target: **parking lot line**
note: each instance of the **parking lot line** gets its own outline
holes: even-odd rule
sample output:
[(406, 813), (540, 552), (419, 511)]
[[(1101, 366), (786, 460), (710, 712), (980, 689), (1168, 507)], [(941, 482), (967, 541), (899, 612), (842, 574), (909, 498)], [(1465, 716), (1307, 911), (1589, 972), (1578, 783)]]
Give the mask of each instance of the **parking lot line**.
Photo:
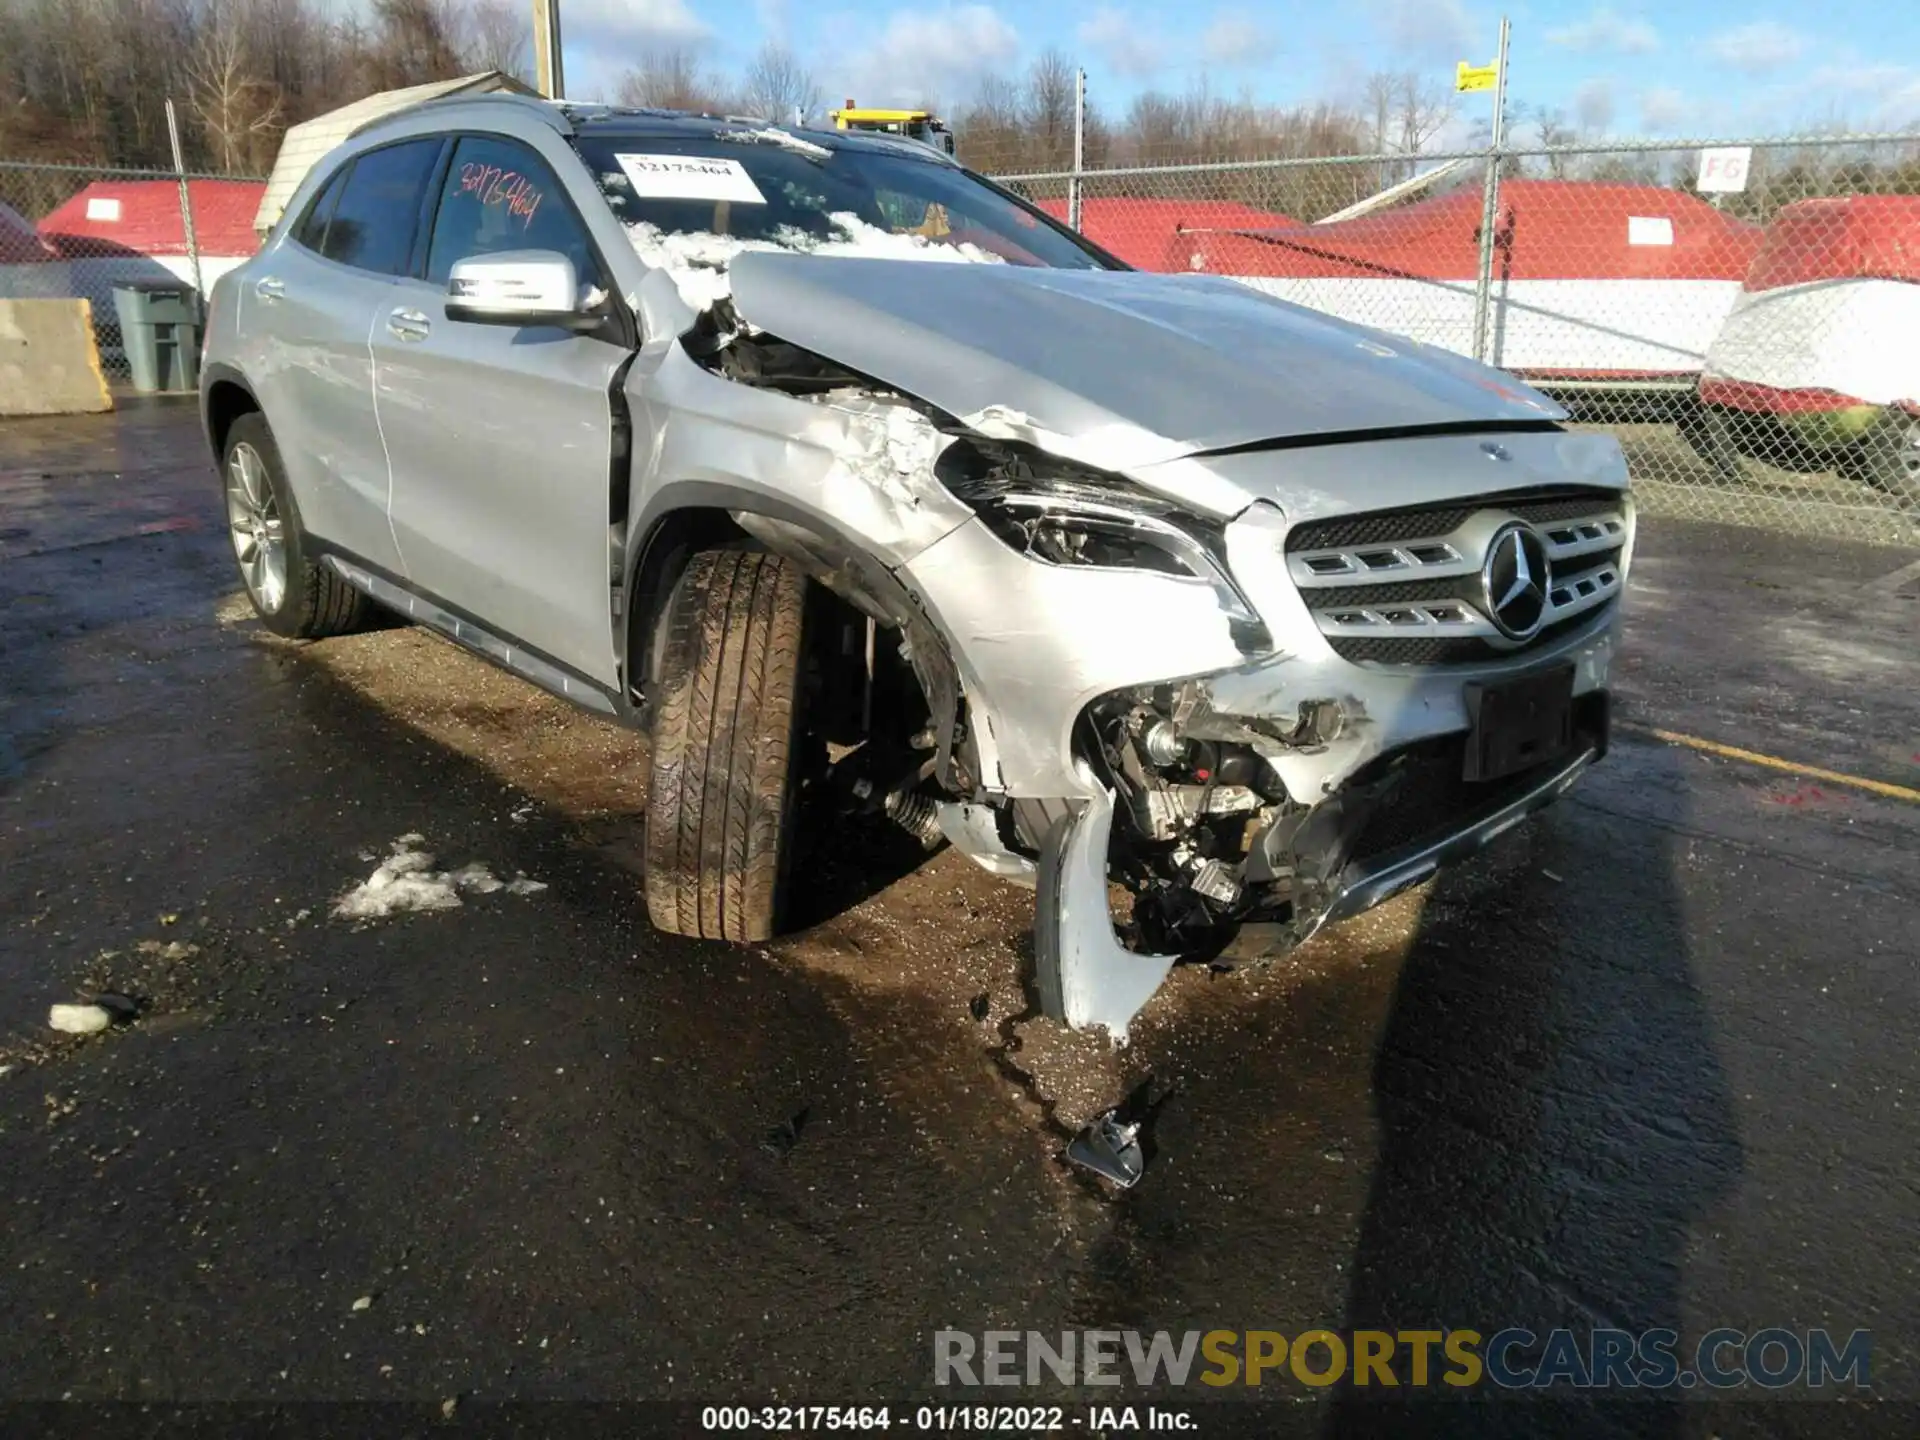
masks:
[(1920, 804), (1920, 789), (1835, 771), (1664, 729), (1622, 723), (1617, 728), (1629, 732), (1643, 734), (1668, 743), (1806, 778), (1852, 787), (1889, 798)]

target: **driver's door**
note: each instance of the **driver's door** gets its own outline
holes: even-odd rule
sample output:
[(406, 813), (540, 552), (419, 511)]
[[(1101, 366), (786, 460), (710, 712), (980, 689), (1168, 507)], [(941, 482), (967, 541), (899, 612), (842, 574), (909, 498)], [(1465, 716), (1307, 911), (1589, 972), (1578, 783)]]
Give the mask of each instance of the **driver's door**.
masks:
[(629, 351), (616, 344), (553, 327), (450, 321), (444, 305), (449, 271), (461, 258), (509, 250), (546, 249), (569, 255), (584, 283), (606, 284), (598, 256), (552, 169), (529, 145), (500, 135), (464, 135), (456, 141), (414, 275), (394, 282), (391, 299), (372, 329), (376, 404), (392, 470), (392, 525), (412, 586), (506, 639), (607, 687), (617, 683), (610, 601), (611, 383)]

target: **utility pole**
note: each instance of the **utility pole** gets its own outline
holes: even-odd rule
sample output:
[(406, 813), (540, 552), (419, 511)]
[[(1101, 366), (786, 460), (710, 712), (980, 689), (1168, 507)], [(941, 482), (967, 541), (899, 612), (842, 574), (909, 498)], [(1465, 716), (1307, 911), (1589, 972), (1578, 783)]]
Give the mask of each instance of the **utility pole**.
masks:
[[(172, 97), (167, 97), (164, 103), (171, 153), (178, 184), (178, 199), (183, 227), (183, 236), (189, 257), (195, 294), (195, 306), (204, 307), (204, 281), (176, 109)], [(205, 314), (202, 308), (197, 313)]]
[(560, 12), (560, 0), (533, 0), (534, 40), (537, 90), (548, 99), (564, 99), (564, 82)]
[(1082, 231), (1083, 188), (1081, 179), (1084, 166), (1084, 140), (1086, 109), (1086, 73), (1084, 68), (1077, 68), (1075, 74), (1073, 147), (1072, 173), (1069, 184), (1069, 227), (1076, 232)]
[(1503, 16), (1500, 23), (1494, 94), (1490, 152), (1484, 188), (1474, 326), (1474, 358), (1485, 362), (1489, 359), (1489, 330), (1493, 259), (1498, 205), (1499, 173), (1503, 158), (1504, 117), (1509, 41), (1509, 20)]

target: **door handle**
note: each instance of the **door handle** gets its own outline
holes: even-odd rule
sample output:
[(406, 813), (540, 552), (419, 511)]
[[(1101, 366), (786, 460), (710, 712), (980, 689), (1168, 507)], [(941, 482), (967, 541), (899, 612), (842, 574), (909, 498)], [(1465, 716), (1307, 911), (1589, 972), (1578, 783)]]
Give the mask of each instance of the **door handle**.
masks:
[(285, 286), (283, 279), (268, 277), (258, 281), (254, 287), (256, 295), (259, 299), (269, 302), (277, 301), (284, 296)]
[(415, 342), (426, 339), (430, 335), (431, 327), (428, 318), (423, 312), (402, 309), (391, 312), (387, 320), (387, 328), (391, 334), (402, 341)]

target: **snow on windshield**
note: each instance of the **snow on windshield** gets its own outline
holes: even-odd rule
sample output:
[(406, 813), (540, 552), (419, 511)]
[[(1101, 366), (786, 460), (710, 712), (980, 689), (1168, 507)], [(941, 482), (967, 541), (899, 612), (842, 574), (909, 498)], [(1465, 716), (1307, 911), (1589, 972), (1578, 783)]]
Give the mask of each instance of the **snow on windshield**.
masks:
[(895, 259), (933, 262), (1001, 264), (1004, 258), (970, 243), (938, 243), (923, 235), (895, 233), (870, 224), (849, 212), (836, 212), (827, 217), (837, 234), (827, 239), (791, 228), (778, 231), (778, 240), (752, 239), (702, 232), (666, 231), (647, 221), (627, 225), (629, 240), (645, 265), (668, 271), (687, 305), (704, 311), (731, 293), (727, 267), (735, 256), (751, 251), (796, 252), (822, 256)]

